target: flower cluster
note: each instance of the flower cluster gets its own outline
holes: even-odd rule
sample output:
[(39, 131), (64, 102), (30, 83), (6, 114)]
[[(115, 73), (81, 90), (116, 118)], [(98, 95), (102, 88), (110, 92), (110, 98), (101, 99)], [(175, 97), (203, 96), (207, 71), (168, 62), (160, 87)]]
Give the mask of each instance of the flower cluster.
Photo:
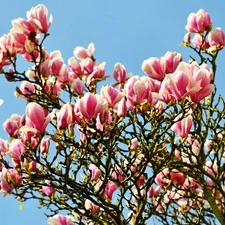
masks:
[[(212, 21), (210, 17), (205, 11), (201, 9), (196, 14), (192, 13), (189, 15), (186, 27), (185, 27), (188, 32), (185, 36), (183, 42), (186, 45), (190, 45), (191, 42), (195, 48), (210, 53), (216, 52), (219, 50), (223, 49), (223, 48), (225, 44), (225, 34), (221, 28), (220, 27), (214, 28), (216, 29), (212, 31)], [(194, 36), (191, 40), (191, 34), (194, 34)], [(208, 34), (208, 40), (206, 37)]]

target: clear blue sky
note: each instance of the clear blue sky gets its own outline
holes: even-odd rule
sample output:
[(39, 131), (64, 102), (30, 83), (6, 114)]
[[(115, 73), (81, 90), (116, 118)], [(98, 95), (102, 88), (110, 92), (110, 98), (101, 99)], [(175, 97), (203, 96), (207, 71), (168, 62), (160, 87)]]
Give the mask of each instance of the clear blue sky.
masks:
[[(96, 49), (95, 56), (99, 62), (106, 61), (106, 73), (109, 74), (113, 71), (114, 63), (119, 62), (125, 65), (127, 71), (135, 74), (142, 75), (141, 65), (144, 60), (150, 57), (161, 57), (168, 51), (175, 51), (180, 52), (185, 60), (188, 60), (188, 56), (193, 53), (188, 49), (177, 45), (182, 42), (183, 37), (186, 32), (184, 28), (189, 13), (196, 12), (201, 8), (209, 13), (214, 23), (214, 27), (220, 27), (225, 31), (225, 0), (219, 0), (213, 1), (197, 0), (182, 1), (178, 0), (169, 1), (167, 0), (135, 0), (115, 0), (111, 1), (101, 0), (84, 0), (80, 1), (72, 0), (47, 0), (42, 2), (34, 0), (30, 1), (20, 0), (1, 1), (0, 26), (0, 37), (11, 29), (11, 20), (15, 19), (19, 17), (26, 18), (26, 13), (31, 7), (41, 3), (46, 5), (49, 11), (53, 15), (54, 20), (50, 30), (50, 35), (45, 44), (47, 51), (60, 50), (66, 62), (72, 56), (74, 47), (79, 45), (86, 46), (92, 41), (95, 45)], [(0, 225), (22, 225), (26, 224), (39, 225), (43, 225), (48, 224), (44, 215), (44, 210), (37, 209), (38, 203), (34, 201), (28, 203), (24, 203), (24, 209), (20, 212), (18, 202), (9, 196), (4, 199), (0, 195)], [(2, 124), (12, 113), (24, 114), (25, 101), (20, 99), (17, 101), (14, 95), (15, 86), (19, 86), (19, 84), (7, 83), (2, 75), (0, 78), (0, 98), (4, 99), (4, 104), (0, 108), (0, 123)], [(218, 71), (217, 75), (218, 91), (225, 95), (224, 85), (225, 69), (225, 51), (220, 53), (218, 63)], [(0, 128), (0, 137), (7, 138), (2, 128)], [(27, 68), (22, 62), (19, 66), (24, 72)]]

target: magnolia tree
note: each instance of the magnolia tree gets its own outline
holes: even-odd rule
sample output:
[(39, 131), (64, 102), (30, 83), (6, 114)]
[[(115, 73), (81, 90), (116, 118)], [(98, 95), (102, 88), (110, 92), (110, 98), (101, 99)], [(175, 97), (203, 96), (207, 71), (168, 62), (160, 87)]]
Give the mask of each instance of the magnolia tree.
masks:
[[(221, 28), (212, 29), (212, 19), (203, 9), (189, 15), (186, 27), (187, 32), (181, 45), (191, 48), (198, 55), (196, 59), (192, 57), (190, 62), (183, 62), (181, 54), (174, 52), (167, 52), (161, 59), (152, 57), (143, 62), (142, 67), (145, 76), (133, 76), (127, 73), (124, 65), (116, 63), (110, 79), (105, 74), (104, 67), (106, 63), (98, 63), (93, 54), (95, 49), (92, 43), (86, 48), (80, 46), (75, 48), (72, 56), (66, 64), (59, 50), (47, 53), (43, 43), (49, 35), (48, 31), (52, 21), (52, 15), (48, 20), (48, 9), (43, 5), (38, 5), (27, 12), (27, 19), (18, 18), (12, 21), (12, 30), (0, 39), (0, 62), (1, 72), (9, 82), (20, 82), (20, 87), (16, 88), (16, 96), (24, 99), (27, 103), (24, 115), (13, 114), (2, 126), (9, 136), (9, 141), (0, 139), (0, 190), (5, 195), (12, 195), (22, 202), (32, 199), (38, 199), (41, 206), (48, 209), (48, 224), (53, 225), (96, 224), (96, 225), (121, 224), (144, 225), (153, 219), (165, 224), (225, 224), (225, 129), (224, 125), (225, 113), (225, 103), (223, 98), (216, 93), (215, 81), (216, 77), (216, 58), (225, 45), (225, 35)], [(20, 54), (30, 63), (30, 68), (25, 73), (17, 70), (17, 58)], [(111, 85), (103, 85), (101, 81), (108, 79)]]

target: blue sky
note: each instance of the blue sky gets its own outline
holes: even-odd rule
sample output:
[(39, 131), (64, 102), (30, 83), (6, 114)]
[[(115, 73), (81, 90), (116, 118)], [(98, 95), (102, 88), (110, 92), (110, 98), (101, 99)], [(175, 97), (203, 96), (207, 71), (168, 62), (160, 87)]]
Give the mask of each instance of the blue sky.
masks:
[[(183, 37), (186, 32), (184, 28), (189, 13), (196, 12), (201, 8), (209, 13), (214, 23), (214, 28), (220, 27), (225, 31), (225, 0), (219, 0), (215, 1), (195, 0), (184, 1), (176, 0), (171, 1), (165, 0), (142, 0), (138, 1), (132, 0), (116, 0), (112, 1), (100, 0), (84, 0), (80, 1), (72, 0), (48, 0), (42, 2), (34, 0), (30, 1), (20, 0), (2, 1), (1, 5), (0, 22), (0, 36), (8, 32), (11, 28), (11, 20), (15, 19), (19, 17), (26, 18), (26, 12), (32, 7), (40, 3), (45, 4), (52, 15), (54, 19), (50, 31), (50, 36), (45, 43), (46, 51), (60, 50), (66, 62), (72, 56), (74, 47), (79, 45), (86, 46), (92, 41), (96, 48), (95, 57), (100, 62), (106, 61), (106, 73), (109, 74), (113, 71), (114, 63), (119, 62), (125, 65), (127, 72), (133, 72), (133, 74), (143, 75), (141, 65), (144, 60), (150, 57), (161, 57), (168, 51), (173, 51), (180, 52), (186, 61), (193, 51), (177, 45), (182, 42)], [(45, 210), (37, 210), (38, 202), (34, 201), (24, 203), (24, 209), (20, 212), (19, 207), (20, 203), (9, 196), (4, 199), (0, 195), (0, 224), (9, 225), (17, 224), (18, 225), (28, 224), (37, 225), (43, 225), (48, 224), (44, 215)], [(21, 99), (16, 100), (14, 93), (15, 87), (20, 84), (7, 83), (2, 75), (0, 78), (0, 98), (4, 99), (4, 103), (0, 108), (0, 121), (1, 125), (12, 113), (24, 114), (25, 101)], [(225, 69), (225, 52), (219, 53), (217, 77), (218, 91), (225, 95), (224, 85)], [(27, 64), (22, 63), (18, 66), (23, 71), (27, 70)], [(1, 127), (0, 132), (0, 137), (7, 139), (7, 136)]]

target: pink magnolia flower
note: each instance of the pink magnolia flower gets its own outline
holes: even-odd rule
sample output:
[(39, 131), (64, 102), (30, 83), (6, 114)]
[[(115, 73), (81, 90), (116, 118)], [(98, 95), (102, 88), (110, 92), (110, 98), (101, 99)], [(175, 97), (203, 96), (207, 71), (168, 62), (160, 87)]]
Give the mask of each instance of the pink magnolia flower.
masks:
[(185, 27), (188, 32), (195, 33), (201, 33), (207, 30), (211, 30), (212, 21), (209, 15), (202, 9), (201, 9), (196, 13), (191, 13), (188, 17), (187, 21), (187, 25)]
[(51, 96), (53, 100), (58, 98), (60, 95), (61, 89), (62, 91), (61, 83), (55, 76), (52, 76), (48, 77), (47, 82), (46, 79), (44, 79), (42, 80), (44, 87), (45, 91), (50, 94), (51, 94)]
[[(52, 74), (57, 76), (59, 75), (63, 65), (64, 65), (64, 61), (62, 57), (63, 56), (58, 56), (60, 57), (56, 57), (52, 59), (51, 60), (51, 70)], [(64, 68), (66, 66), (65, 64)]]
[(118, 189), (118, 184), (114, 182), (109, 180), (106, 185), (104, 192), (104, 198), (109, 199), (111, 200), (112, 198), (113, 193)]
[(129, 146), (130, 150), (134, 151), (135, 150), (136, 150), (138, 146), (138, 142), (137, 138), (133, 138), (130, 142)]
[(194, 139), (190, 134), (187, 139), (187, 142), (190, 143), (191, 147), (192, 145), (191, 152), (194, 153), (195, 156), (198, 156), (200, 151), (200, 145), (198, 141), (199, 140)]
[(167, 186), (168, 186), (170, 180), (169, 179), (169, 170), (170, 169), (166, 168), (164, 170), (157, 174), (156, 178), (155, 179), (156, 184), (161, 188), (163, 188)]
[(1, 157), (1, 156), (5, 156), (7, 151), (9, 150), (9, 145), (7, 140), (2, 140), (4, 139), (0, 138), (0, 159)]
[(120, 117), (126, 117), (127, 112), (128, 110), (126, 100), (124, 96), (119, 102), (117, 106), (117, 116)]
[(51, 187), (51, 182), (49, 180), (45, 180), (45, 183), (49, 186), (42, 186), (41, 192), (45, 195), (49, 197), (53, 195), (55, 192), (55, 188)]
[(75, 221), (73, 217), (71, 216), (58, 215), (54, 215), (53, 217), (48, 218), (48, 221), (47, 221), (49, 225), (75, 225)]
[[(34, 44), (34, 45), (28, 42), (29, 43), (26, 43), (27, 41), (26, 39), (25, 45), (25, 52), (21, 55), (29, 62), (34, 62), (39, 60), (40, 56), (40, 52), (36, 50), (35, 49), (35, 45), (37, 44)], [(28, 51), (32, 51), (33, 52), (28, 52)], [(34, 51), (33, 49), (34, 47)]]
[(137, 185), (142, 186), (146, 183), (145, 182), (146, 179), (144, 174), (140, 174), (139, 168), (138, 168), (140, 164), (142, 164), (141, 160), (137, 158), (133, 164), (132, 166), (131, 164), (130, 171), (131, 172), (133, 177), (134, 177), (134, 179), (137, 184)]
[(4, 194), (11, 193), (9, 192), (15, 188), (13, 187), (20, 185), (22, 182), (22, 178), (21, 174), (14, 169), (7, 169), (4, 167), (3, 167), (1, 172), (0, 173), (0, 192), (6, 193)]
[(153, 79), (160, 81), (162, 81), (164, 79), (166, 70), (166, 66), (163, 59), (162, 58), (160, 59), (153, 57), (150, 58), (146, 60), (142, 63), (142, 69), (145, 73), (146, 74)]
[(170, 177), (173, 184), (180, 185), (182, 186), (184, 184), (185, 180), (186, 179), (184, 174), (180, 172), (175, 169), (173, 169), (170, 173)]
[(212, 48), (213, 50), (213, 47), (216, 47), (216, 49), (220, 49), (224, 47), (225, 45), (225, 34), (221, 28), (216, 28), (214, 31), (210, 32), (208, 37), (209, 43), (209, 44)]
[(40, 72), (43, 77), (49, 77), (51, 75), (52, 71), (52, 63), (51, 59), (48, 58), (40, 64)]
[(24, 151), (25, 153), (26, 147), (19, 139), (16, 139), (10, 143), (8, 151), (7, 150), (6, 155), (10, 157), (12, 159), (14, 167), (17, 168), (19, 168), (21, 165), (21, 156)]
[(36, 92), (39, 88), (39, 86), (38, 85), (27, 81), (23, 81), (20, 86), (19, 91), (20, 89), (20, 92), (16, 91), (15, 95), (18, 97), (24, 98), (26, 99), (35, 98), (35, 94)]
[(202, 43), (203, 39), (201, 35), (197, 33), (197, 35), (196, 33), (191, 41), (194, 46), (199, 49), (202, 49), (203, 41)]
[(214, 177), (216, 177), (218, 173), (218, 166), (216, 161), (212, 162), (213, 161), (206, 161), (205, 165), (205, 169), (207, 173)]
[(26, 168), (24, 165), (26, 163), (23, 163), (23, 165), (25, 168), (28, 172), (35, 172), (37, 167), (37, 163), (34, 161), (30, 161), (32, 162), (27, 163)]
[(86, 199), (85, 202), (85, 207), (88, 211), (89, 209), (93, 215), (97, 214), (99, 210), (99, 206), (96, 205), (88, 199)]
[(22, 126), (21, 131), (25, 131), (32, 130), (32, 128), (34, 128), (33, 132), (39, 132), (38, 131), (42, 134), (44, 133), (46, 128), (48, 124), (51, 120), (53, 116), (53, 113), (49, 114), (46, 118), (45, 116), (45, 112), (43, 108), (38, 104), (34, 102), (30, 102), (32, 103), (28, 103), (26, 107), (26, 126), (28, 127), (23, 127)]
[(69, 80), (68, 69), (66, 65), (67, 64), (63, 64), (60, 69), (58, 76), (58, 80), (62, 85), (63, 83), (62, 87), (62, 89)]
[(91, 181), (97, 181), (101, 175), (101, 170), (94, 164), (90, 164), (88, 168), (88, 174), (90, 175), (91, 179)]
[(131, 74), (128, 74), (127, 76), (126, 71), (125, 66), (120, 63), (116, 63), (114, 66), (114, 70), (112, 74), (115, 80), (119, 83), (123, 83), (131, 77)]
[(152, 186), (151, 186), (148, 192), (149, 193), (147, 193), (149, 198), (153, 198), (154, 197), (155, 198), (159, 196), (160, 191), (160, 187), (159, 186), (156, 188), (155, 188)]
[(107, 86), (109, 85), (105, 86), (102, 86), (101, 90), (101, 94), (103, 97), (108, 103), (108, 107), (110, 107), (114, 108), (117, 103), (123, 98), (124, 94), (111, 86)]
[(87, 77), (87, 83), (90, 84), (91, 84), (92, 81), (99, 80), (103, 80), (109, 76), (105, 76), (105, 62), (104, 62), (98, 65), (94, 66), (93, 72), (89, 75)]
[(47, 33), (49, 28), (53, 21), (53, 18), (51, 14), (48, 22), (47, 20), (48, 14), (48, 10), (44, 5), (40, 4), (35, 7), (32, 7), (27, 13), (27, 17), (30, 23), (37, 28), (40, 32), (45, 33)]
[[(177, 122), (172, 125), (171, 130), (178, 134), (179, 137), (183, 138), (187, 138), (193, 123), (192, 117), (193, 116), (189, 115)], [(177, 120), (181, 117), (177, 117), (176, 120)]]
[(55, 190), (53, 187), (49, 186), (42, 186), (42, 189), (41, 190), (43, 194), (49, 197), (53, 195), (51, 194), (54, 194)]
[[(33, 53), (35, 49), (35, 45), (37, 45), (32, 41), (27, 39), (25, 42), (25, 49), (27, 53)], [(31, 61), (33, 61), (32, 59)]]
[(93, 118), (96, 119), (97, 119), (98, 114), (102, 115), (100, 117), (101, 121), (103, 118), (102, 118), (106, 110), (107, 112), (108, 110), (108, 105), (106, 100), (105, 99), (101, 99), (99, 95), (95, 95), (88, 92), (82, 98), (78, 100), (75, 106), (75, 112), (76, 114), (80, 113), (89, 124)]
[(74, 75), (73, 78), (78, 78), (83, 72), (83, 70), (80, 64), (75, 58), (76, 57), (71, 57), (68, 61), (69, 68), (70, 68)]
[(63, 60), (62, 54), (59, 50), (55, 50), (53, 51), (48, 54), (46, 53), (47, 58), (50, 58), (52, 60), (56, 59), (60, 59)]
[(113, 169), (115, 170), (113, 171), (111, 176), (118, 184), (118, 185), (124, 181), (125, 180), (125, 176), (123, 170), (117, 166)]
[(25, 54), (26, 52), (25, 45), (26, 39), (27, 41), (27, 37), (26, 35), (22, 33), (18, 33), (16, 32), (12, 29), (10, 32), (11, 37), (14, 48), (16, 52), (20, 54)]
[(70, 82), (70, 88), (71, 92), (73, 92), (75, 94), (81, 95), (83, 94), (85, 90), (85, 86), (84, 82), (80, 79), (79, 78), (73, 79), (69, 78)]
[(169, 102), (171, 100), (175, 99), (179, 101), (180, 100), (187, 95), (187, 88), (189, 84), (191, 77), (187, 75), (187, 74), (180, 71), (175, 74), (167, 74), (161, 85), (161, 87), (159, 93), (161, 95), (165, 102)]
[(35, 29), (35, 28), (32, 23), (31, 23), (28, 21), (21, 18), (17, 18), (19, 19), (12, 20), (12, 24), (13, 28), (12, 27), (13, 32), (21, 34), (23, 34), (28, 38), (30, 37), (31, 33), (32, 33), (36, 34)]
[(4, 36), (0, 37), (0, 47), (2, 54), (4, 57), (8, 57), (10, 55), (11, 57), (15, 56), (16, 52), (15, 47), (14, 49), (14, 45), (12, 41), (12, 37), (11, 34), (9, 34), (5, 35), (7, 34), (3, 35)]
[(80, 62), (80, 66), (82, 67), (84, 73), (87, 74), (91, 74), (93, 72), (94, 68), (95, 65), (93, 60), (89, 57), (88, 57), (84, 59)]
[(183, 39), (183, 44), (186, 46), (190, 46), (191, 34), (189, 31), (188, 33), (186, 33)]
[(37, 133), (38, 132), (35, 128), (31, 128), (26, 126), (22, 126), (24, 127), (21, 127), (20, 131), (21, 131), (20, 139), (23, 143), (27, 143), (28, 144), (29, 142), (29, 147), (33, 149), (34, 149), (39, 145), (39, 141), (40, 141), (38, 136)]
[(17, 114), (13, 114), (12, 116), (3, 123), (3, 128), (10, 136), (17, 137), (19, 130), (21, 126), (20, 127), (21, 116), (20, 116)]
[(193, 76), (195, 82), (190, 85), (190, 89), (194, 88), (199, 87), (199, 91), (195, 92), (189, 94), (190, 96), (191, 101), (198, 103), (199, 102), (203, 99), (208, 96), (213, 92), (214, 88), (214, 86), (211, 82), (213, 78), (213, 75), (211, 71), (207, 65), (205, 64), (200, 65), (202, 66), (196, 66), (192, 75), (192, 78)]
[(92, 56), (95, 50), (94, 44), (92, 43), (91, 42), (88, 46), (88, 49), (86, 49), (83, 47), (79, 46), (74, 49), (73, 53), (75, 57), (76, 58), (80, 60), (82, 60)]
[(75, 118), (74, 105), (71, 103), (65, 103), (60, 110), (57, 115), (57, 126), (58, 130), (65, 129), (69, 129), (67, 130), (72, 131), (75, 122)]
[(180, 62), (183, 61), (181, 54), (176, 52), (168, 52), (161, 58), (164, 60), (165, 68), (166, 66), (165, 71), (166, 74), (173, 73), (176, 69)]
[(124, 90), (125, 95), (127, 99), (127, 107), (132, 110), (136, 105), (143, 105), (147, 103), (151, 103), (152, 101), (152, 94), (151, 96), (152, 90), (152, 85), (150, 79), (151, 78), (145, 77), (134, 76), (130, 78), (129, 79), (125, 85)]
[(41, 154), (48, 154), (48, 153), (50, 146), (50, 138), (46, 138), (45, 140), (44, 137), (41, 141), (40, 146), (40, 150)]

